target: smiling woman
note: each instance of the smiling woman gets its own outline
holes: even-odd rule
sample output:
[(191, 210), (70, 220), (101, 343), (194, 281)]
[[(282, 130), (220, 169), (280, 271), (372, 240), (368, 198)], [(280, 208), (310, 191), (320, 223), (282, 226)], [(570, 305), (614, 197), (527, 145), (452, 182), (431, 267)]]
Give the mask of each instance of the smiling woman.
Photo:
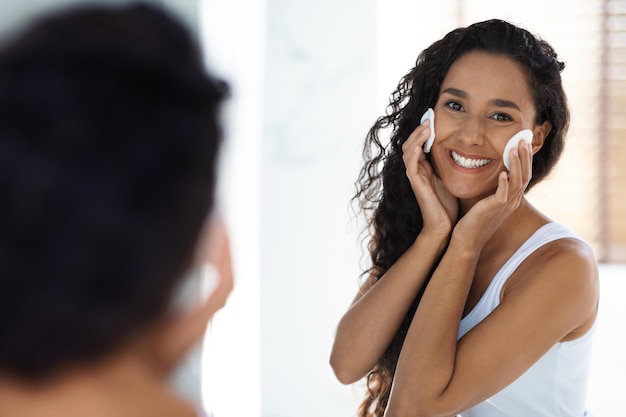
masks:
[[(379, 118), (367, 136), (356, 198), (368, 216), (372, 234), (369, 247), (372, 265), (366, 272), (369, 276), (349, 310), (340, 321), (330, 360), (338, 380), (349, 384), (367, 375), (368, 394), (359, 411), (359, 416), (465, 416), (492, 417), (515, 416), (586, 416), (585, 400), (590, 348), (598, 302), (598, 271), (592, 251), (575, 233), (548, 218), (527, 201), (524, 194), (551, 171), (560, 155), (570, 119), (560, 75), (564, 67), (550, 45), (522, 29), (501, 20), (491, 20), (453, 31), (421, 53), (414, 68), (403, 78), (393, 95), (387, 115)], [(510, 138), (526, 128), (532, 132), (532, 142), (521, 141), (509, 152), (510, 170), (505, 169), (503, 153)], [(389, 146), (382, 146), (378, 133), (390, 126), (393, 130)], [(434, 109), (435, 126), (419, 118), (429, 106)], [(436, 133), (432, 148), (427, 155), (422, 148), (433, 128)]]

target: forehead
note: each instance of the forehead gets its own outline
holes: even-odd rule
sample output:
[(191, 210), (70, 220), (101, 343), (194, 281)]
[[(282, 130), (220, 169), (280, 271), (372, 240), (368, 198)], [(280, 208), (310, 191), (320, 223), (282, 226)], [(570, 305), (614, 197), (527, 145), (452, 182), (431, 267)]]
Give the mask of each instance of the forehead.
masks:
[(447, 88), (455, 88), (466, 92), (472, 99), (479, 100), (506, 99), (521, 105), (530, 106), (534, 109), (531, 90), (527, 74), (519, 63), (508, 57), (481, 52), (471, 52), (460, 57), (450, 67), (442, 83), (440, 92)]

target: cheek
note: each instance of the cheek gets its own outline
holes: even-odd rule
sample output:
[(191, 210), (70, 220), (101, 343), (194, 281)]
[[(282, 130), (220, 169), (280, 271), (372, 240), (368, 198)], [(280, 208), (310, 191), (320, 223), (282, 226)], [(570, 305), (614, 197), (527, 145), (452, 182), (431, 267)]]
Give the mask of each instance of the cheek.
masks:
[(437, 118), (436, 114), (435, 121), (435, 138), (429, 159), (434, 170), (437, 175), (440, 175), (441, 169), (445, 165), (445, 160), (448, 156), (446, 148), (450, 146), (449, 145), (454, 136), (457, 129), (454, 123), (444, 116)]
[(492, 139), (490, 141), (492, 147), (503, 159), (505, 158), (504, 153), (509, 152), (514, 148), (516, 148), (519, 144), (519, 142), (525, 140), (522, 138), (528, 138), (528, 136), (522, 134), (520, 130), (512, 130), (504, 133), (500, 132), (491, 136)]
[(437, 173), (448, 156), (447, 148), (449, 148), (451, 143), (454, 139), (457, 131), (455, 124), (444, 118), (438, 120), (436, 117), (435, 122), (435, 139), (431, 151), (431, 155), (430, 159), (434, 169)]
[(437, 146), (437, 138), (435, 138), (435, 143), (433, 146), (429, 155), (429, 160), (434, 171), (437, 176), (441, 176), (442, 170), (445, 166), (448, 154), (444, 146)]
[(434, 145), (440, 143), (449, 141), (454, 135), (458, 128), (457, 123), (444, 115), (444, 116), (437, 118), (437, 115), (435, 118), (435, 138)]

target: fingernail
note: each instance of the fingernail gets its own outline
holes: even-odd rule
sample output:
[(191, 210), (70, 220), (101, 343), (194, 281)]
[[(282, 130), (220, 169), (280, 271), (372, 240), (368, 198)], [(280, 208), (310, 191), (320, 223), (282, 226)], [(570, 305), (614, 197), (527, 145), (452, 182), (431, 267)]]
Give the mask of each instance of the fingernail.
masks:
[(429, 126), (430, 124), (430, 119), (427, 118), (422, 124), (424, 126)]

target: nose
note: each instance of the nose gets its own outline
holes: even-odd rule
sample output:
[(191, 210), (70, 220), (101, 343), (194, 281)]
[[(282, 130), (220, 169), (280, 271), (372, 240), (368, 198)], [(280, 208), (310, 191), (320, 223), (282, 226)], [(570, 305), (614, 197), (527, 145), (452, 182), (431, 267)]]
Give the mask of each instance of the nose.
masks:
[(483, 144), (485, 140), (486, 129), (485, 128), (484, 122), (480, 117), (474, 116), (468, 116), (464, 121), (464, 123), (459, 127), (458, 136), (457, 134), (458, 140), (462, 142), (464, 146), (468, 147), (473, 146), (479, 146)]

